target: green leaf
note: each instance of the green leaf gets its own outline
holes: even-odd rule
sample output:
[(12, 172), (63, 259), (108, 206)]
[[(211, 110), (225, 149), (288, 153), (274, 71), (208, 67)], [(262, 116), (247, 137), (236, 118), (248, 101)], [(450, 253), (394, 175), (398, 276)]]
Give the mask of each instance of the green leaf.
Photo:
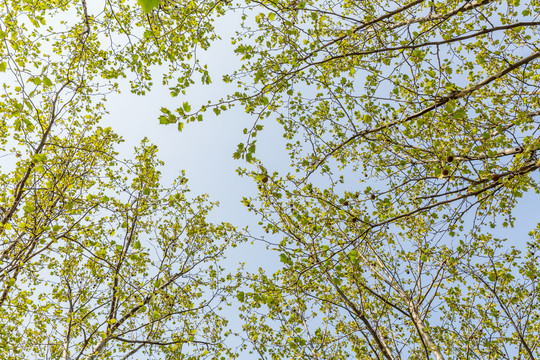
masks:
[(159, 0), (137, 0), (138, 4), (141, 6), (142, 10), (146, 13), (150, 13), (153, 9), (158, 7), (159, 5)]
[(53, 85), (52, 81), (46, 76), (44, 76), (42, 80), (43, 80), (43, 84), (48, 87)]
[(188, 102), (184, 102), (182, 106), (183, 110), (187, 113), (191, 111), (191, 107), (189, 103)]
[(454, 112), (454, 118), (459, 119), (464, 119), (466, 116), (467, 115), (465, 109), (460, 109)]
[(454, 110), (456, 105), (455, 101), (451, 100), (450, 102), (449, 100), (445, 107), (445, 110), (450, 113), (452, 113)]
[(282, 253), (280, 255), (280, 261), (285, 264), (290, 265), (292, 264), (292, 262), (288, 256), (286, 254)]
[(47, 158), (45, 154), (35, 154), (33, 157), (33, 162), (37, 163), (42, 162), (44, 162)]
[(160, 115), (158, 119), (159, 119), (159, 123), (165, 125), (170, 124), (169, 119), (169, 117), (164, 115)]

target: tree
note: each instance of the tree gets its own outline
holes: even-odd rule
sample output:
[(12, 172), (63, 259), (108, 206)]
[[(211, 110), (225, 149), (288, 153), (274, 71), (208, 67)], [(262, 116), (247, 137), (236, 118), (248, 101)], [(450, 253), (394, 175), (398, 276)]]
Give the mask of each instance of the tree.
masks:
[[(162, 62), (163, 53), (172, 52), (168, 60), (175, 62), (175, 56), (189, 58), (194, 50), (195, 36), (187, 43), (179, 42), (165, 47), (153, 32), (136, 26), (155, 21), (136, 4), (128, 5), (118, 2), (105, 2), (102, 12), (92, 13), (85, 0), (77, 2), (7, 2), (0, 4), (0, 69), (2, 76), (1, 114), (2, 170), (0, 176), (0, 355), (1, 359), (125, 359), (142, 354), (145, 358), (196, 359), (216, 357), (229, 351), (223, 342), (227, 334), (227, 321), (218, 311), (237, 285), (237, 278), (224, 272), (220, 263), (225, 250), (242, 239), (230, 224), (211, 224), (205, 219), (214, 205), (204, 196), (188, 195), (187, 180), (183, 174), (168, 188), (160, 184), (160, 168), (163, 164), (156, 158), (157, 148), (145, 140), (136, 150), (134, 160), (122, 160), (114, 148), (123, 140), (109, 128), (100, 127), (99, 122), (106, 111), (105, 96), (120, 89), (116, 79), (135, 74), (131, 89), (142, 94), (148, 86), (151, 66)], [(204, 22), (187, 28), (199, 35), (203, 46)], [(177, 27), (169, 36), (187, 36)], [(188, 74), (192, 67), (177, 69)], [(177, 74), (181, 82), (189, 80)]]
[[(538, 358), (538, 262), (535, 252), (540, 243), (540, 225), (531, 231), (529, 239), (510, 243), (498, 234), (501, 227), (513, 226), (518, 198), (538, 189), (538, 57), (538, 2), (466, 1), (435, 2), (307, 1), (109, 1), (99, 4), (80, 2), (5, 2), (0, 5), (0, 70), (3, 76), (1, 139), (8, 171), (1, 174), (3, 201), (1, 260), (0, 329), (5, 358), (129, 358), (137, 349), (149, 357), (167, 358), (240, 356), (223, 345), (227, 322), (214, 310), (234, 292), (243, 310), (245, 346), (262, 358), (371, 358), (376, 359), (479, 358)], [(186, 100), (175, 111), (163, 108), (159, 123), (178, 125), (201, 119), (209, 108), (217, 114), (239, 103), (255, 121), (234, 156), (246, 159), (249, 167), (242, 172), (260, 183), (260, 196), (243, 200), (269, 233), (269, 248), (278, 251), (283, 267), (270, 274), (261, 271), (246, 278), (251, 289), (238, 290), (237, 277), (223, 275), (219, 265), (227, 239), (234, 246), (240, 239), (229, 224), (211, 225), (204, 219), (211, 206), (202, 197), (188, 201), (183, 177), (170, 188), (160, 187), (155, 147), (143, 142), (134, 159), (121, 166), (113, 147), (121, 139), (97, 125), (105, 110), (105, 94), (120, 90), (122, 78), (130, 79), (131, 91), (143, 95), (151, 88), (156, 69), (167, 67), (161, 79), (174, 96), (188, 97), (186, 89), (196, 81), (211, 84), (209, 73), (196, 54), (218, 38), (214, 23), (223, 14), (244, 20), (233, 43), (244, 65), (224, 79), (239, 84), (238, 93), (196, 109)], [(282, 124), (293, 171), (281, 175), (257, 159), (255, 137), (272, 118)]]
[[(255, 119), (245, 144), (240, 144), (235, 156), (255, 165), (243, 172), (260, 183), (260, 196), (244, 200), (247, 207), (261, 215), (261, 223), (271, 234), (269, 248), (278, 252), (284, 267), (272, 274), (252, 274), (252, 289), (239, 293), (244, 313), (246, 339), (261, 358), (458, 359), (539, 358), (538, 258), (535, 252), (540, 245), (540, 225), (530, 231), (530, 238), (503, 239), (500, 230), (514, 225), (517, 200), (532, 191), (538, 193), (539, 101), (538, 2), (468, 1), (263, 1), (242, 2), (244, 24), (235, 43), (244, 65), (225, 80), (239, 84), (239, 91), (214, 106), (240, 102)], [(255, 136), (271, 118), (282, 124), (293, 171), (280, 175), (256, 159)]]

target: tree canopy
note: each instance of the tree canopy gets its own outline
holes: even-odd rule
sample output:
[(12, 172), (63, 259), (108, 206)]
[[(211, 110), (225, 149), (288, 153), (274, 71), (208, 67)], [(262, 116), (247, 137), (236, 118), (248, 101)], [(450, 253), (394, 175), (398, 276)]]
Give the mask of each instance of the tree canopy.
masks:
[[(502, 229), (514, 227), (521, 197), (540, 192), (538, 169), (540, 99), (539, 1), (475, 1), (209, 1), (115, 0), (99, 3), (14, 1), (0, 5), (0, 70), (3, 77), (1, 142), (6, 164), (1, 170), (1, 245), (0, 346), (8, 358), (39, 357), (69, 359), (126, 358), (143, 354), (147, 358), (208, 358), (419, 359), (534, 359), (540, 357), (538, 258), (540, 223), (525, 237), (506, 240)], [(268, 251), (277, 252), (282, 264), (273, 271), (227, 273), (221, 262), (228, 247), (240, 244), (247, 236), (228, 223), (212, 224), (205, 219), (213, 205), (203, 196), (190, 198), (184, 175), (170, 187), (161, 186), (156, 147), (144, 140), (132, 160), (121, 160), (114, 148), (122, 139), (98, 123), (106, 112), (106, 95), (121, 90), (122, 78), (129, 80), (131, 91), (145, 97), (157, 76), (179, 102), (177, 109), (162, 107), (158, 122), (183, 128), (187, 122), (204, 121), (209, 110), (220, 116), (233, 106), (241, 107), (250, 118), (244, 141), (231, 155), (241, 160), (239, 173), (258, 182), (259, 192), (242, 199), (246, 207), (258, 215)], [(222, 79), (238, 88), (201, 106), (189, 96), (192, 84), (216, 85), (200, 55), (219, 39), (219, 26), (235, 26), (236, 35), (230, 42), (240, 64)], [(258, 156), (256, 139), (266, 136), (264, 126), (276, 121), (281, 125), (291, 171), (272, 169)], [(239, 309), (243, 329), (231, 329), (219, 307), (230, 302)], [(227, 345), (233, 331), (243, 340), (239, 349)]]
[[(244, 302), (247, 336), (262, 356), (272, 358), (488, 358), (538, 358), (538, 262), (536, 252), (540, 228), (531, 228), (530, 238), (513, 239), (510, 243), (500, 235), (501, 229), (514, 225), (517, 200), (529, 191), (538, 192), (539, 106), (538, 89), (538, 3), (487, 1), (338, 2), (307, 1), (286, 3), (266, 1), (250, 3), (254, 19), (248, 17), (236, 51), (243, 56), (243, 67), (227, 79), (239, 83), (240, 92), (234, 95), (255, 118), (256, 125), (273, 118), (282, 125), (294, 171), (288, 174), (273, 174), (257, 198), (244, 201), (261, 215), (262, 223), (270, 232), (284, 235), (270, 247), (279, 252), (284, 267), (274, 274), (253, 274), (254, 288)], [(250, 160), (253, 153), (253, 137), (235, 153)]]
[[(213, 224), (206, 218), (214, 205), (206, 196), (191, 196), (183, 173), (170, 187), (162, 185), (156, 146), (144, 139), (131, 159), (126, 160), (114, 150), (122, 140), (112, 129), (98, 125), (107, 111), (105, 104), (107, 94), (119, 90), (118, 79), (130, 76), (132, 91), (143, 94), (150, 85), (149, 67), (162, 61), (164, 44), (159, 53), (149, 39), (155, 36), (141, 26), (149, 19), (137, 4), (108, 3), (95, 14), (86, 2), (12, 2), (0, 4), (0, 67), (3, 92), (0, 105), (2, 145), (0, 255), (0, 359), (125, 359), (142, 356), (146, 358), (199, 359), (228, 352), (223, 342), (228, 330), (227, 320), (217, 312), (238, 285), (237, 277), (224, 271), (221, 261), (227, 248), (236, 244), (241, 238), (229, 223)], [(195, 22), (171, 36), (184, 36), (191, 40), (167, 45), (166, 50), (188, 59), (196, 40), (189, 32), (204, 32), (204, 24)], [(174, 80), (181, 81), (193, 69), (179, 68)]]

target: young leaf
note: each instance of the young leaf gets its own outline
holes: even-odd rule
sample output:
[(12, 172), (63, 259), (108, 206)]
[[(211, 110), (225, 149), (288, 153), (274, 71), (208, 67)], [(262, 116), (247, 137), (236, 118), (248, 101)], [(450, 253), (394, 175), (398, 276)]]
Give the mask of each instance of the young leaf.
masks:
[(141, 7), (144, 12), (148, 14), (149, 13), (155, 8), (157, 8), (159, 5), (159, 0), (137, 0), (138, 3)]

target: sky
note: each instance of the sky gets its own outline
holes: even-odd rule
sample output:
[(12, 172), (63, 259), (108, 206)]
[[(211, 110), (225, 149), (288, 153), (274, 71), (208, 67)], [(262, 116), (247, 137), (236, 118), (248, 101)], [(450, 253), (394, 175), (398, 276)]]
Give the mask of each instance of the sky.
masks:
[[(238, 61), (229, 42), (229, 37), (234, 34), (225, 30), (233, 28), (222, 23), (218, 24), (222, 38), (206, 52), (200, 54), (202, 64), (207, 61), (213, 81), (211, 85), (189, 87), (185, 97), (172, 98), (166, 86), (154, 86), (150, 92), (143, 96), (131, 94), (128, 82), (121, 83), (122, 93), (108, 95), (106, 104), (109, 114), (102, 119), (101, 127), (109, 126), (125, 140), (118, 150), (121, 156), (128, 158), (133, 154), (133, 150), (145, 136), (159, 148), (158, 156), (165, 164), (162, 169), (163, 185), (169, 184), (185, 169), (188, 185), (193, 195), (210, 194), (210, 201), (219, 201), (221, 205), (211, 213), (210, 220), (216, 222), (227, 221), (240, 228), (248, 226), (253, 235), (261, 236), (263, 231), (257, 224), (259, 219), (241, 204), (242, 197), (255, 196), (257, 192), (257, 184), (250, 178), (240, 177), (236, 171), (237, 167), (246, 167), (244, 160), (233, 160), (233, 154), (239, 143), (247, 141), (242, 129), (251, 127), (253, 119), (238, 107), (221, 113), (219, 117), (207, 111), (204, 121), (186, 124), (181, 132), (177, 130), (176, 124), (160, 125), (158, 118), (161, 113), (160, 108), (165, 107), (172, 110), (180, 106), (185, 100), (192, 104), (203, 103), (208, 99), (217, 99), (224, 96), (230, 88), (222, 80), (222, 76), (238, 67)], [(289, 161), (278, 122), (264, 124), (265, 128), (260, 134), (257, 140), (257, 156), (262, 159), (268, 169), (283, 171), (287, 171)], [(246, 267), (254, 271), (260, 266), (274, 269), (278, 258), (267, 254), (259, 258), (251, 255), (265, 251), (263, 244), (247, 245), (231, 252), (230, 265), (246, 261)], [(157, 68), (154, 74), (156, 83), (160, 83), (161, 74)]]

